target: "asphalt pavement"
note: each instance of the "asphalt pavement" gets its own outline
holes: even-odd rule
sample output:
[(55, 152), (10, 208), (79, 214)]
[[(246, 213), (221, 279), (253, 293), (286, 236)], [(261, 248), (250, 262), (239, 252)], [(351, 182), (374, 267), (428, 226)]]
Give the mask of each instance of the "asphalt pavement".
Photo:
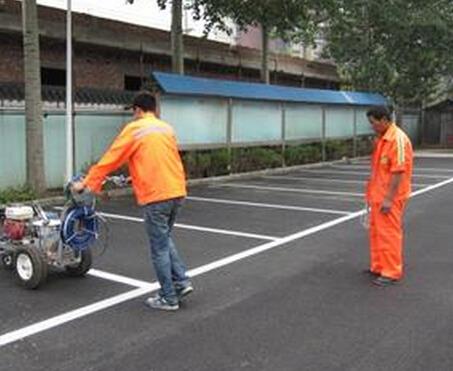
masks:
[(84, 278), (70, 278), (54, 271), (40, 290), (28, 291), (17, 286), (11, 273), (0, 269), (0, 370), (105, 371), (109, 370), (202, 371), (238, 370), (401, 371), (453, 371), (453, 250), (451, 246), (453, 207), (453, 158), (423, 158), (416, 158), (414, 185), (415, 196), (410, 200), (405, 219), (405, 277), (399, 285), (383, 288), (375, 287), (361, 272), (368, 264), (368, 234), (359, 221), (363, 203), (364, 181), (367, 177), (369, 164), (363, 160), (277, 174), (192, 187), (174, 230), (175, 241), (186, 262), (195, 287), (194, 292), (175, 313), (152, 311), (142, 301), (156, 290), (155, 276), (151, 268), (141, 209), (127, 196), (100, 203), (100, 210), (105, 213), (110, 227), (109, 249), (95, 263), (94, 270)]

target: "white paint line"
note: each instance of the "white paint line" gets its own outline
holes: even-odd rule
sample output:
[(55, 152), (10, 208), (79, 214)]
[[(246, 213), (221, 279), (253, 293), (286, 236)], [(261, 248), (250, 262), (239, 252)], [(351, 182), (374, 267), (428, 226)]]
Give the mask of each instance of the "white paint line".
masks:
[(202, 227), (198, 227), (190, 225), (180, 224), (176, 223), (175, 226), (185, 229), (202, 231), (203, 232), (210, 232), (219, 234), (230, 235), (234, 236), (251, 238), (256, 239), (269, 240), (274, 241), (279, 239), (276, 237), (271, 236), (254, 234), (250, 233), (233, 231), (223, 230), (211, 228)]
[[(133, 290), (63, 314), (5, 334), (0, 335), (0, 347), (6, 345), (77, 319), (136, 298), (158, 289), (159, 285), (155, 282), (148, 284), (145, 282), (105, 272), (98, 271), (94, 271), (92, 275), (102, 276), (108, 279), (112, 279), (116, 282), (134, 282), (141, 287)], [(351, 214), (293, 234), (275, 241), (269, 242), (250, 249), (193, 269), (187, 272), (188, 276), (194, 277), (228, 265), (246, 258), (319, 232), (354, 219), (364, 214), (366, 210), (361, 210)], [(410, 197), (414, 197), (444, 186), (453, 182), (453, 177), (444, 181), (412, 193)]]
[(111, 307), (136, 298), (157, 289), (159, 285), (155, 284), (145, 288), (139, 288), (92, 304), (45, 320), (22, 328), (2, 335), (0, 337), (0, 347), (17, 341), (36, 334), (56, 327), (72, 321)]
[[(424, 175), (419, 173), (419, 171), (434, 172), (441, 172), (452, 173), (453, 169), (437, 168), (420, 167), (416, 166), (413, 173), (415, 174)], [(365, 165), (357, 165), (353, 164), (349, 165), (330, 165), (330, 167), (337, 169), (370, 169), (370, 167)], [(434, 174), (430, 174), (428, 175), (432, 175)]]
[[(243, 232), (235, 231), (220, 229), (205, 227), (191, 225), (178, 223), (175, 223), (174, 227), (191, 230), (220, 234), (251, 238), (257, 239), (270, 240), (275, 241), (277, 237), (262, 235), (255, 234)], [(101, 213), (102, 216), (113, 219), (132, 221), (139, 222), (144, 222), (143, 218), (137, 218), (119, 215), (107, 213)]]
[[(27, 337), (50, 329), (74, 320), (108, 308), (129, 300), (131, 300), (158, 289), (159, 285), (155, 282), (148, 284), (145, 282), (105, 272), (93, 270), (90, 274), (116, 282), (125, 283), (132, 283), (140, 286), (136, 289), (98, 302), (51, 318), (23, 328), (7, 333), (0, 336), (0, 347), (4, 346)], [(364, 210), (354, 213), (291, 235), (250, 249), (213, 262), (188, 271), (187, 276), (194, 277), (230, 264), (300, 238), (307, 236), (354, 218), (365, 212)]]
[(196, 276), (227, 265), (232, 263), (277, 247), (313, 234), (345, 222), (356, 218), (365, 213), (365, 210), (361, 210), (325, 223), (293, 234), (272, 242), (266, 243), (250, 249), (227, 257), (205, 265), (191, 270), (190, 273), (192, 277)]
[[(271, 175), (272, 176), (262, 176), (261, 178), (270, 180), (275, 179), (287, 180), (296, 181), (300, 180), (307, 181), (323, 182), (332, 183), (330, 182), (349, 184), (366, 184), (367, 180), (348, 180), (333, 178), (306, 177), (279, 176), (275, 176)], [(426, 187), (430, 185), (431, 184), (413, 183), (412, 182), (412, 186), (419, 187)]]
[[(235, 231), (220, 229), (205, 227), (190, 225), (186, 224), (176, 223), (174, 227), (182, 229), (192, 230), (211, 233), (227, 235), (257, 239), (265, 240), (269, 240), (273, 241), (278, 239), (278, 237), (249, 233), (245, 232)], [(99, 214), (107, 218), (127, 221), (143, 223), (145, 219), (141, 218), (107, 213), (101, 213)], [(57, 210), (62, 208), (56, 207)]]
[(453, 153), (445, 153), (427, 152), (415, 152), (414, 155), (414, 157), (419, 158), (453, 158)]
[(148, 282), (135, 279), (124, 276), (103, 271), (95, 269), (90, 269), (88, 273), (88, 275), (107, 280), (127, 285), (136, 287), (137, 288), (149, 288), (150, 283)]
[(443, 181), (422, 189), (412, 192), (411, 197), (414, 197), (431, 191), (442, 187), (451, 183), (453, 183), (453, 178), (449, 178), (449, 179)]
[(226, 184), (220, 184), (216, 186), (221, 187), (241, 188), (252, 189), (257, 189), (274, 191), (285, 192), (307, 193), (312, 194), (316, 194), (337, 195), (355, 197), (364, 197), (364, 194), (360, 193), (344, 192), (333, 191), (321, 190), (317, 190), (298, 188), (277, 187), (267, 186), (252, 185), (237, 183), (230, 183)]
[[(297, 172), (302, 173), (307, 173), (337, 175), (358, 175), (369, 176), (371, 172), (349, 171), (341, 171), (318, 169), (319, 170), (313, 169), (304, 169)], [(438, 179), (447, 179), (450, 177), (443, 175), (445, 176), (438, 176), (430, 174), (431, 175), (425, 174), (413, 174), (413, 178), (417, 178)]]
[(256, 207), (265, 208), (269, 208), (286, 210), (305, 211), (319, 213), (331, 214), (342, 215), (347, 215), (351, 213), (347, 211), (342, 211), (327, 209), (314, 208), (294, 206), (259, 203), (241, 201), (224, 199), (212, 198), (206, 198), (200, 197), (191, 196), (187, 197), (188, 200), (204, 202), (218, 203), (236, 205)]

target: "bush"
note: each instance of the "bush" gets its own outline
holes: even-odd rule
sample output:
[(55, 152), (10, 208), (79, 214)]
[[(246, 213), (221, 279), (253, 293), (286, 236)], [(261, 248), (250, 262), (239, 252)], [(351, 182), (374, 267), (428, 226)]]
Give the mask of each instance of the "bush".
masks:
[(320, 144), (316, 143), (317, 144), (304, 144), (296, 146), (290, 146), (285, 149), (285, 164), (288, 166), (300, 165), (302, 164), (318, 162), (322, 160), (322, 148)]
[(353, 140), (331, 140), (326, 142), (326, 160), (337, 160), (343, 157), (353, 157)]
[(229, 155), (227, 149), (222, 148), (222, 149), (199, 151), (187, 151), (182, 154), (182, 158), (187, 176), (190, 178), (199, 178), (224, 175), (229, 174), (228, 162), (229, 164)]
[(371, 155), (373, 148), (373, 137), (371, 136), (362, 136), (364, 137), (359, 137), (357, 141), (357, 156), (366, 156)]
[(8, 188), (0, 191), (0, 204), (6, 204), (14, 202), (20, 202), (29, 201), (35, 199), (36, 195), (34, 191), (28, 186), (23, 186), (18, 188)]
[(233, 150), (232, 163), (232, 168), (233, 172), (245, 172), (273, 168), (282, 166), (283, 161), (282, 160), (281, 147), (251, 147), (247, 148), (237, 148)]

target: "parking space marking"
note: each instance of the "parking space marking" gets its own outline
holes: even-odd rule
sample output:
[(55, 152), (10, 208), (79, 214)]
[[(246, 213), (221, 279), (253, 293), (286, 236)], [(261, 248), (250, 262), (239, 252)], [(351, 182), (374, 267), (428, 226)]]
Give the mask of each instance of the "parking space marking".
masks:
[(147, 287), (138, 288), (109, 298), (77, 309), (39, 322), (5, 334), (0, 335), (0, 348), (11, 343), (56, 327), (72, 321), (89, 315), (116, 305), (136, 298), (157, 289), (159, 287), (157, 283), (153, 285), (151, 284)]
[[(127, 292), (66, 313), (8, 333), (0, 335), (0, 348), (6, 345), (25, 338), (32, 335), (42, 332), (66, 323), (136, 298), (158, 289), (159, 285), (155, 282), (147, 284), (143, 282), (143, 286)], [(261, 245), (199, 267), (192, 269), (187, 272), (188, 276), (194, 277), (225, 266), (249, 257), (294, 241), (333, 227), (357, 218), (364, 214), (367, 210), (361, 210), (319, 225)], [(410, 197), (414, 197), (444, 186), (453, 183), (453, 177), (443, 181), (412, 193)], [(120, 276), (104, 272), (101, 275), (117, 280)], [(126, 277), (124, 279), (134, 281), (138, 284), (142, 282)]]
[[(261, 235), (250, 233), (245, 232), (235, 231), (213, 228), (197, 226), (179, 223), (175, 223), (174, 226), (178, 228), (212, 233), (227, 235), (231, 235), (235, 236), (251, 238), (255, 239), (272, 240), (272, 241), (278, 239), (277, 237), (265, 235)], [(103, 216), (108, 218), (122, 220), (138, 222), (143, 223), (144, 219), (142, 218), (132, 217), (114, 214), (108, 213), (99, 213)]]
[[(453, 172), (453, 169), (437, 168), (433, 168), (419, 167), (415, 166), (414, 169), (414, 174), (418, 174), (417, 170), (418, 171), (435, 172), (444, 172), (449, 173)], [(346, 165), (330, 165), (332, 168), (341, 169), (370, 169), (370, 166), (350, 164)]]
[[(302, 177), (284, 176), (270, 175), (268, 176), (260, 176), (262, 177), (260, 178), (272, 180), (270, 179), (292, 180), (296, 180), (294, 181), (301, 180), (308, 181), (312, 180), (318, 182), (331, 182), (349, 184), (366, 184), (367, 180), (349, 180), (333, 178), (329, 178), (307, 177)], [(426, 187), (430, 185), (431, 184), (413, 183), (412, 182), (412, 186), (419, 187)]]
[(253, 234), (253, 233), (242, 232), (223, 230), (212, 228), (203, 227), (199, 227), (177, 223), (174, 225), (182, 229), (195, 230), (204, 232), (208, 232), (220, 234), (236, 236), (241, 237), (245, 237), (255, 239), (269, 240), (274, 241), (280, 239), (277, 237), (273, 237), (273, 236)]
[(142, 288), (149, 287), (150, 283), (145, 281), (139, 280), (124, 276), (103, 271), (91, 268), (88, 273), (88, 274), (94, 277), (101, 278), (106, 280), (131, 286), (138, 288)]
[[(299, 172), (306, 173), (322, 174), (335, 175), (356, 175), (369, 176), (370, 172), (352, 171), (334, 171), (326, 169), (304, 169)], [(417, 178), (438, 179), (449, 179), (449, 176), (443, 175), (439, 175), (439, 176), (431, 174), (415, 174), (414, 173), (413, 178)]]
[[(157, 282), (149, 283), (118, 275), (95, 270), (92, 275), (114, 281), (123, 283), (128, 282), (140, 286), (133, 290), (95, 303), (51, 318), (23, 328), (1, 335), (0, 336), (0, 347), (53, 328), (119, 304), (136, 298), (156, 290), (160, 287)], [(323, 230), (352, 219), (364, 213), (363, 210), (296, 233), (255, 247), (244, 251), (190, 270), (186, 273), (190, 277), (194, 277), (219, 268), (260, 253)]]
[(320, 190), (316, 190), (300, 188), (278, 187), (253, 185), (238, 183), (230, 183), (226, 184), (219, 184), (215, 186), (221, 187), (242, 188), (253, 189), (268, 190), (272, 191), (289, 192), (303, 193), (318, 194), (333, 195), (337, 195), (355, 197), (359, 197), (363, 198), (365, 194), (361, 193), (347, 192), (334, 191)]
[[(178, 228), (203, 232), (242, 237), (254, 239), (268, 240), (273, 241), (278, 239), (278, 237), (272, 236), (255, 234), (251, 233), (236, 231), (205, 227), (191, 225), (179, 223), (175, 223), (174, 227)], [(119, 220), (135, 222), (141, 223), (145, 222), (143, 218), (133, 217), (122, 215), (100, 212), (99, 214), (107, 218)], [(62, 209), (58, 207), (57, 209)]]
[(224, 199), (212, 198), (206, 198), (200, 197), (191, 196), (187, 197), (188, 200), (204, 202), (218, 203), (235, 205), (256, 207), (277, 209), (288, 210), (303, 211), (328, 214), (347, 215), (352, 212), (346, 211), (342, 211), (329, 209), (325, 209), (304, 207), (284, 205), (269, 204), (263, 203), (258, 203), (241, 201)]
[(440, 159), (449, 158), (453, 158), (453, 153), (445, 153), (427, 152), (422, 151), (420, 152), (416, 152), (414, 153), (414, 157), (419, 158), (436, 158)]

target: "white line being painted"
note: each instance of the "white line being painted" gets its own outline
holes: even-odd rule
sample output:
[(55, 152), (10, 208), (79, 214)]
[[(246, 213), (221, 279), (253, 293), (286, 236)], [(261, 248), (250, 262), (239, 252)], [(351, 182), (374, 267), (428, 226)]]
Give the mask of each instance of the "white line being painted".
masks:
[(186, 198), (189, 200), (203, 202), (218, 203), (254, 207), (265, 208), (280, 209), (284, 210), (305, 211), (311, 212), (329, 214), (344, 215), (348, 215), (352, 212), (327, 209), (314, 208), (294, 206), (259, 203), (241, 201), (224, 199), (212, 198), (206, 198), (200, 197), (190, 196)]
[[(219, 234), (250, 238), (255, 239), (268, 240), (273, 241), (278, 239), (278, 237), (250, 233), (220, 229), (205, 227), (190, 225), (186, 224), (176, 223), (173, 227), (183, 229)], [(133, 217), (127, 216), (108, 213), (99, 213), (104, 217), (112, 219), (128, 221), (141, 223), (145, 222), (143, 218)], [(56, 207), (57, 210), (62, 208)]]
[[(149, 284), (143, 281), (99, 271), (94, 271), (93, 275), (113, 280), (120, 283), (128, 282), (140, 285), (140, 287), (133, 290), (72, 311), (37, 323), (2, 335), (0, 335), (0, 347), (7, 345), (30, 336), (97, 312), (136, 298), (158, 289), (159, 285), (155, 282)], [(191, 277), (194, 277), (228, 265), (246, 258), (280, 246), (333, 227), (354, 219), (364, 214), (366, 210), (361, 210), (351, 214), (296, 233), (275, 241), (269, 242), (239, 253), (226, 257), (191, 270), (186, 273)], [(444, 181), (412, 193), (410, 197), (414, 197), (442, 187), (453, 182), (453, 177)]]
[[(307, 177), (303, 177), (281, 176), (276, 176), (270, 175), (272, 176), (262, 176), (261, 178), (270, 180), (275, 179), (287, 180), (296, 181), (301, 180), (305, 181), (326, 182), (330, 183), (331, 182), (337, 183), (352, 184), (366, 184), (367, 180), (348, 180), (333, 178), (329, 178)], [(431, 184), (412, 183), (412, 186), (419, 187), (426, 187), (430, 185)]]
[(320, 190), (316, 190), (300, 188), (279, 187), (265, 186), (253, 185), (237, 183), (229, 183), (227, 184), (220, 184), (216, 186), (221, 187), (241, 188), (250, 189), (268, 190), (272, 191), (287, 192), (306, 193), (313, 194), (336, 195), (342, 196), (359, 197), (364, 197), (363, 193), (344, 192), (334, 191)]
[[(299, 171), (299, 172), (303, 173), (307, 173), (335, 175), (356, 175), (369, 176), (371, 172), (352, 171), (339, 171), (324, 169), (304, 169)], [(438, 179), (449, 179), (449, 176), (443, 175), (444, 176), (440, 176), (429, 174), (415, 174), (414, 173), (413, 178), (417, 178)]]

